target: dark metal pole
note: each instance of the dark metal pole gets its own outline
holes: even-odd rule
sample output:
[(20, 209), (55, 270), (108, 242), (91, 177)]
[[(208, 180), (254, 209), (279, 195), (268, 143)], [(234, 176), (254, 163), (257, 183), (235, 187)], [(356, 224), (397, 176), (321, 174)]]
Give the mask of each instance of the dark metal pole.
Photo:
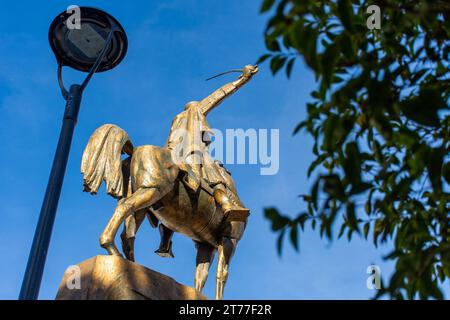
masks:
[(70, 87), (69, 94), (67, 98), (62, 127), (45, 195), (41, 209), (38, 223), (36, 228), (30, 253), (19, 297), (20, 300), (37, 300), (49, 245), (57, 208), (62, 186), (74, 131), (80, 107), (82, 95), (82, 89), (80, 85), (75, 84)]

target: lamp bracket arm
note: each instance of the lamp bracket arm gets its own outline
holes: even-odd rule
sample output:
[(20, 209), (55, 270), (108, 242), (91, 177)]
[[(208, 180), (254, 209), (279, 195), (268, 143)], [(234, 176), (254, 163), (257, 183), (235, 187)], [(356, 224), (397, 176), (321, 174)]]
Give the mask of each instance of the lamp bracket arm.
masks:
[(62, 62), (58, 62), (58, 72), (57, 70), (58, 83), (61, 90), (61, 92), (65, 100), (68, 100), (69, 96), (69, 93), (65, 87), (63, 82), (62, 75), (62, 66), (63, 68)]

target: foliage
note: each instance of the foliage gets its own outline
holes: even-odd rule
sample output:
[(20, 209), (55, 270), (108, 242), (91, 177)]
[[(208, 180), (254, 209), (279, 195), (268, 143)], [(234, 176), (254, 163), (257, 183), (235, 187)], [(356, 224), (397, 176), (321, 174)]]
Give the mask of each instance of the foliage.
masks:
[[(310, 193), (302, 196), (308, 207), (294, 218), (280, 214), (276, 208), (265, 208), (265, 215), (271, 222), (273, 231), (279, 233), (278, 248), (280, 254), (284, 235), (288, 234), (293, 246), (298, 249), (298, 234), (307, 224), (331, 240), (333, 230), (340, 227), (339, 238), (344, 235), (350, 240), (355, 232), (376, 245), (381, 242), (392, 241), (394, 249), (386, 258), (396, 260), (395, 273), (375, 297), (387, 295), (394, 299), (415, 298), (444, 298), (439, 285), (450, 276), (450, 196), (449, 192), (450, 176), (450, 118), (449, 111), (450, 74), (449, 67), (450, 45), (450, 4), (443, 1), (403, 0), (363, 1), (264, 0), (260, 12), (271, 14), (265, 33), (265, 42), (268, 53), (261, 56), (258, 62), (269, 61), (273, 75), (284, 69), (289, 78), (295, 61), (302, 58), (307, 66), (314, 72), (318, 88), (311, 93), (311, 102), (307, 104), (307, 118), (295, 128), (294, 134), (304, 130), (314, 138), (313, 152), (315, 157), (308, 170), (308, 177), (315, 171), (315, 177)], [(366, 10), (372, 3), (381, 7), (381, 29), (368, 30), (366, 22), (370, 15)]]

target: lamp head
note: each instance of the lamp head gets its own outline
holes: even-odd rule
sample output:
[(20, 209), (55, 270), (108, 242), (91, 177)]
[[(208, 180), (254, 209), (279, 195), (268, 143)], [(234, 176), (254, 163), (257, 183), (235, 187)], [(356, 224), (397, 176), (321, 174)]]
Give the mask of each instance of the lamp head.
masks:
[(68, 10), (63, 12), (56, 17), (50, 25), (49, 34), (49, 42), (58, 62), (64, 66), (68, 66), (80, 71), (89, 72), (95, 63), (98, 56), (104, 46), (110, 31), (113, 30), (112, 38), (104, 58), (96, 72), (101, 72), (109, 70), (113, 68), (119, 64), (125, 56), (127, 49), (127, 37), (123, 28), (116, 19), (104, 11), (90, 7), (73, 7), (73, 11)]

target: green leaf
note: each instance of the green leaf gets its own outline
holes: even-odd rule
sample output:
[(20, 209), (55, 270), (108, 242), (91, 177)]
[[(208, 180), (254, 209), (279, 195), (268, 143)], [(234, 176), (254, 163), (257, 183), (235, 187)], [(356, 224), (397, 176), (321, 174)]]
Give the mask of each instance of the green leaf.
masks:
[(281, 50), (280, 46), (277, 39), (271, 36), (266, 36), (265, 41), (266, 47), (269, 51), (278, 52)]
[(445, 180), (449, 185), (450, 183), (450, 162), (447, 162), (443, 167), (443, 175), (445, 179)]
[(442, 190), (442, 183), (441, 176), (442, 178), (443, 157), (447, 154), (444, 148), (434, 148), (429, 150), (429, 158), (427, 164), (428, 171), (429, 173), (429, 177), (435, 193), (440, 194)]
[(321, 179), (320, 176), (315, 182), (311, 190), (311, 201), (313, 205), (313, 208), (317, 210), (317, 204), (319, 188), (319, 184)]
[(275, 0), (264, 0), (262, 4), (260, 9), (260, 13), (263, 13), (268, 11), (272, 7), (275, 2)]
[(443, 98), (437, 87), (424, 86), (422, 87), (418, 96), (411, 96), (401, 102), (400, 107), (404, 115), (410, 119), (420, 124), (427, 126), (436, 127), (440, 126), (439, 110), (448, 109), (447, 104)]
[(305, 223), (309, 216), (308, 213), (304, 212), (305, 213), (301, 213), (296, 219), (296, 220), (299, 224), (302, 230), (304, 229), (304, 227)]
[(303, 121), (299, 123), (295, 128), (293, 132), (293, 135), (297, 134), (301, 129), (307, 125), (308, 124), (304, 121)]
[(353, 32), (354, 30), (353, 19), (354, 21), (354, 16), (351, 2), (348, 0), (338, 0), (337, 5), (338, 15), (343, 25), (348, 31)]
[(348, 142), (345, 147), (345, 154), (346, 156), (344, 160), (343, 167), (345, 174), (346, 178), (349, 179), (350, 183), (354, 186), (360, 184), (361, 180), (361, 167), (362, 163), (359, 148), (356, 142)]
[(367, 240), (368, 235), (370, 228), (370, 222), (366, 222), (364, 225), (364, 231), (363, 229), (365, 239)]
[(309, 178), (312, 173), (316, 167), (322, 163), (327, 157), (327, 155), (326, 154), (322, 154), (318, 156), (310, 165), (307, 172), (307, 177)]
[[(352, 60), (356, 59), (355, 58), (356, 52), (355, 43), (352, 37), (349, 33), (344, 32), (340, 34), (340, 36), (336, 40), (339, 44), (339, 48), (341, 48), (343, 56), (344, 57), (347, 64), (352, 64)], [(345, 68), (344, 71), (346, 70)]]
[(354, 195), (363, 193), (367, 191), (368, 190), (374, 186), (370, 183), (365, 182), (361, 182), (353, 186), (350, 192), (351, 195)]
[(359, 231), (357, 219), (355, 211), (355, 204), (352, 202), (348, 202), (347, 205), (346, 213), (346, 217), (347, 223), (349, 227), (349, 230), (353, 231), (356, 230), (359, 234)]
[(342, 82), (345, 80), (341, 77), (337, 76), (333, 76), (331, 83), (333, 84), (337, 84)]
[(266, 208), (264, 209), (265, 213), (265, 217), (269, 220), (271, 221), (272, 225), (271, 227), (273, 231), (277, 231), (284, 228), (284, 227), (290, 223), (290, 219), (280, 214), (276, 208)]
[(257, 65), (262, 63), (268, 59), (268, 58), (272, 57), (272, 54), (265, 54), (261, 56), (260, 56), (255, 64)]
[(290, 234), (290, 239), (291, 243), (297, 252), (298, 250), (298, 229), (297, 224), (293, 224), (291, 227)]
[(282, 245), (285, 232), (286, 229), (283, 229), (280, 233), (277, 240), (277, 251), (280, 258), (282, 254)]
[(365, 211), (367, 215), (370, 215), (372, 212), (372, 198), (375, 191), (375, 187), (374, 189), (370, 190), (365, 206)]
[(286, 66), (286, 72), (287, 78), (290, 78), (293, 66), (295, 61), (295, 57), (293, 58), (291, 58), (288, 62)]
[(318, 91), (312, 91), (311, 94), (312, 97), (319, 100), (323, 99), (323, 98)]
[(277, 209), (272, 207), (268, 208), (265, 208), (264, 211), (265, 217), (270, 220), (278, 219), (280, 215)]
[(332, 75), (333, 77), (334, 68), (336, 64), (338, 56), (338, 44), (334, 43), (328, 46), (323, 53), (320, 60), (321, 62), (321, 69), (324, 83), (326, 88), (328, 88), (331, 83)]
[(286, 57), (276, 56), (275, 57), (271, 59), (270, 66), (272, 73), (272, 74), (276, 74), (283, 66), (285, 63), (287, 59)]
[(341, 226), (338, 236), (338, 238), (341, 238), (345, 231), (345, 230), (347, 227), (346, 223), (343, 223)]
[(324, 179), (324, 183), (323, 190), (333, 198), (343, 200), (345, 196), (344, 186), (343, 185), (338, 175), (334, 174), (333, 174), (326, 176), (322, 179)]

